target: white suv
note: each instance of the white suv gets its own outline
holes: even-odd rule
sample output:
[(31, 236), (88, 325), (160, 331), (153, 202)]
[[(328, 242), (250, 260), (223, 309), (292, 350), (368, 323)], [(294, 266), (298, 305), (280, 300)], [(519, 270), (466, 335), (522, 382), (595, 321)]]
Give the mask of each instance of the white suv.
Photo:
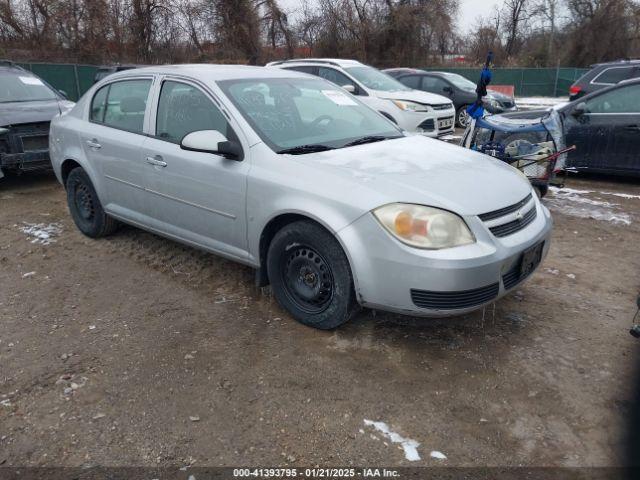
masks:
[(266, 66), (307, 73), (323, 78), (358, 96), (361, 101), (390, 119), (406, 131), (419, 133), (431, 137), (435, 137), (452, 133), (454, 129), (455, 108), (450, 100), (444, 96), (411, 89), (381, 71), (353, 60), (329, 59), (303, 59), (272, 62)]

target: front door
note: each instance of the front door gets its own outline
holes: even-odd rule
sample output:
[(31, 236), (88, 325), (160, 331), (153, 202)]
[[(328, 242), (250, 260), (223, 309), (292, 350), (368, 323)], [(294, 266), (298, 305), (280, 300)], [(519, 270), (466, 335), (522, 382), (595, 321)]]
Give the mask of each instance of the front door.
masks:
[(616, 88), (595, 96), (585, 101), (586, 110), (583, 115), (567, 119), (567, 145), (576, 144), (578, 148), (573, 166), (603, 170), (620, 173), (637, 173), (640, 167), (640, 161), (637, 153), (640, 146), (640, 83)]
[(161, 231), (204, 247), (239, 258), (247, 258), (246, 221), (246, 176), (249, 169), (249, 162), (246, 158), (242, 161), (231, 160), (215, 154), (188, 151), (181, 149), (180, 142), (188, 133), (204, 130), (217, 130), (229, 139), (238, 141), (238, 137), (225, 116), (208, 95), (197, 85), (181, 80), (164, 79), (161, 84), (155, 119), (154, 135), (148, 137), (143, 146), (143, 153), (155, 226)]

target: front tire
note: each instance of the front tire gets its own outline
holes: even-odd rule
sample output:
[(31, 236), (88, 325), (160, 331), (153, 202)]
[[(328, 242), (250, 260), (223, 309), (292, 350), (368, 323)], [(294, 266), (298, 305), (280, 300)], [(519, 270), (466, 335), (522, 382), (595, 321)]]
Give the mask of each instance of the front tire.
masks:
[(93, 238), (99, 238), (113, 233), (117, 228), (119, 224), (116, 220), (108, 216), (104, 211), (100, 202), (97, 194), (88, 175), (80, 166), (71, 171), (66, 181), (67, 201), (71, 215), (76, 225), (81, 232), (87, 236)]
[(320, 226), (310, 221), (299, 221), (286, 226), (275, 235), (269, 247), (267, 259), (267, 268), (274, 295), (279, 304), (298, 321), (307, 326), (325, 330), (333, 329), (349, 321), (358, 309), (350, 266), (346, 256), (340, 245), (333, 235)]
[(468, 105), (463, 105), (457, 110), (456, 115), (456, 126), (460, 128), (466, 128), (469, 122), (469, 116), (467, 112)]

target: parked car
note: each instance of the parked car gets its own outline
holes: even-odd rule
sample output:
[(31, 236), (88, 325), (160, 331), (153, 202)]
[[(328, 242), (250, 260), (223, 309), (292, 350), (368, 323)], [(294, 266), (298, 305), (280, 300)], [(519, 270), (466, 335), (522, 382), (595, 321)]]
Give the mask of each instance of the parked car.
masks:
[(572, 170), (597, 172), (620, 175), (640, 176), (640, 78), (619, 83), (597, 91), (565, 105), (558, 110), (562, 117), (566, 145), (577, 145), (577, 150), (569, 154), (565, 167)]
[[(560, 159), (558, 165), (570, 171), (585, 171), (618, 175), (640, 176), (640, 84), (640, 78), (625, 81), (552, 109), (511, 113), (486, 117), (483, 123), (504, 124), (513, 132), (503, 139), (494, 136), (491, 141), (500, 141), (507, 147), (507, 142), (519, 147), (526, 141), (544, 147), (543, 142), (553, 142), (553, 150), (557, 151), (569, 146), (575, 145), (576, 149)], [(528, 132), (532, 127), (543, 125), (548, 133), (541, 135)], [(482, 135), (484, 130), (481, 125), (476, 134)], [(471, 145), (477, 142), (471, 138)]]
[[(404, 68), (385, 69), (384, 71), (408, 87), (433, 93), (448, 96), (453, 103), (456, 110), (456, 126), (464, 128), (468, 125), (468, 119), (467, 108), (477, 100), (476, 84), (461, 75), (447, 72), (425, 71), (416, 69)], [(486, 111), (493, 114), (516, 111), (517, 107), (514, 98), (495, 91), (488, 91), (484, 101), (484, 107)]]
[(132, 64), (128, 65), (126, 64), (124, 65), (107, 65), (98, 67), (98, 68), (94, 77), (94, 83), (98, 82), (110, 75), (117, 72), (122, 71), (139, 68), (143, 65), (138, 65)]
[(617, 60), (619, 61), (609, 62), (592, 65), (590, 70), (577, 80), (570, 88), (569, 92), (571, 101), (575, 100), (589, 94), (599, 90), (616, 84), (622, 81), (640, 77), (640, 60)]
[(321, 77), (343, 88), (358, 97), (361, 101), (382, 114), (407, 131), (420, 133), (430, 137), (436, 137), (453, 133), (455, 110), (450, 100), (442, 96), (419, 91), (407, 87), (389, 76), (374, 68), (353, 60), (327, 59), (303, 59), (273, 62), (266, 66), (302, 72)]
[(547, 253), (552, 225), (550, 213), (538, 200), (527, 180), (513, 168), (483, 155), (419, 135), (405, 136), (397, 126), (333, 84), (322, 79), (288, 70), (241, 66), (187, 65), (156, 67), (116, 73), (90, 89), (69, 114), (57, 117), (51, 125), (53, 170), (66, 189), (70, 212), (79, 230), (90, 237), (100, 237), (115, 231), (119, 220), (254, 267), (258, 285), (271, 284), (276, 300), (301, 323), (328, 330), (346, 322), (360, 305), (414, 315), (439, 316), (468, 312), (498, 299), (530, 275)]
[(0, 179), (3, 175), (3, 171), (21, 172), (46, 168), (50, 168), (49, 153), (49, 123), (54, 116), (71, 109), (74, 104), (66, 100), (65, 96), (32, 73), (11, 62), (3, 61), (0, 65)]

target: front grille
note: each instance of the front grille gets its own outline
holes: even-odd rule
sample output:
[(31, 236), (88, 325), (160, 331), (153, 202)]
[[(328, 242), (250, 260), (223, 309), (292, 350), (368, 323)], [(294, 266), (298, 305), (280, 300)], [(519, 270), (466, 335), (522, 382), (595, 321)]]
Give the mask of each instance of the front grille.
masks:
[(418, 124), (418, 128), (423, 130), (426, 131), (431, 131), (435, 130), (435, 126), (434, 119), (428, 119), (424, 121), (419, 125)]
[(36, 134), (40, 133), (44, 133), (48, 134), (50, 125), (50, 122), (39, 122), (35, 123), (29, 123), (13, 125), (11, 127), (11, 133), (19, 136)]
[(505, 290), (509, 290), (519, 283), (522, 279), (520, 277), (520, 273), (519, 264), (517, 264), (515, 268), (513, 268), (502, 277)]
[(490, 231), (497, 237), (504, 237), (510, 235), (519, 231), (523, 229), (528, 225), (536, 219), (537, 213), (535, 204), (531, 209), (520, 218), (510, 222), (490, 228)]
[(23, 149), (24, 152), (34, 151), (47, 150), (48, 148), (48, 136), (30, 136), (26, 137), (22, 137)]
[(0, 154), (3, 153), (9, 153), (10, 150), (8, 141), (3, 139), (0, 139)]
[(413, 302), (417, 307), (422, 308), (438, 310), (453, 310), (474, 307), (490, 301), (498, 296), (499, 290), (499, 283), (495, 283), (487, 286), (471, 290), (452, 292), (440, 292), (411, 289), (411, 297)]
[(452, 108), (451, 104), (446, 103), (444, 104), (439, 104), (431, 105), (431, 107), (435, 110), (439, 110), (437, 111), (443, 110), (447, 110), (451, 108)]
[(484, 222), (499, 218), (509, 214), (515, 212), (521, 208), (529, 202), (532, 197), (531, 193), (524, 198), (524, 199), (517, 203), (507, 207), (483, 214), (479, 215), (479, 218)]

